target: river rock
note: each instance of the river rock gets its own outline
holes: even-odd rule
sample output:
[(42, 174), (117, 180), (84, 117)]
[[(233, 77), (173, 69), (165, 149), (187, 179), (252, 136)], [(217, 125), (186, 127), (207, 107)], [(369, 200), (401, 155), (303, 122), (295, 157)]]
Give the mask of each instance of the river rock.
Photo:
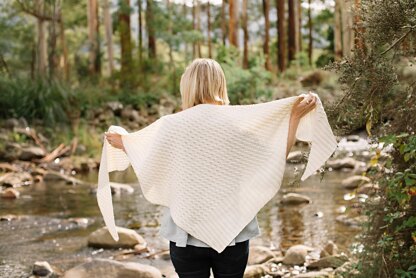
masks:
[(12, 214), (8, 214), (4, 215), (1, 215), (0, 217), (0, 221), (9, 221), (16, 220), (20, 219), (20, 217), (16, 215)]
[(32, 271), (33, 274), (39, 276), (47, 276), (53, 273), (54, 272), (52, 268), (48, 262), (46, 261), (38, 261), (34, 263)]
[(351, 218), (346, 215), (340, 215), (336, 217), (336, 221), (344, 224), (348, 226), (350, 226), (354, 228), (360, 228), (362, 224), (366, 221), (367, 221), (367, 216), (363, 215), (358, 216)]
[(306, 161), (306, 160), (302, 152), (303, 151), (293, 151), (288, 154), (287, 161), (290, 163), (301, 163)]
[(347, 157), (340, 159), (328, 160), (326, 164), (327, 166), (332, 168), (332, 169), (336, 170), (344, 168), (348, 168), (353, 169), (355, 168), (358, 161), (353, 158), (349, 157)]
[(335, 268), (339, 267), (349, 260), (347, 256), (343, 255), (333, 255), (331, 256), (327, 256), (309, 264), (307, 267), (309, 269), (318, 269), (332, 267), (330, 268)]
[(329, 241), (321, 251), (320, 254), (320, 258), (326, 257), (327, 256), (336, 255), (338, 252), (338, 248), (336, 244), (334, 242), (330, 241)]
[(126, 193), (130, 194), (134, 192), (134, 188), (131, 186), (127, 184), (118, 183), (114, 182), (110, 182), (110, 185), (112, 194), (115, 194)]
[(5, 163), (0, 162), (0, 169), (7, 172), (15, 172), (19, 171), (18, 167), (17, 167), (14, 165), (10, 163), (4, 162)]
[(263, 277), (266, 273), (266, 267), (260, 264), (256, 264), (254, 265), (248, 265), (245, 270), (243, 278), (259, 278)]
[(303, 245), (294, 245), (289, 248), (286, 252), (283, 261), (284, 264), (291, 265), (303, 265), (305, 261), (306, 256), (308, 253), (308, 251), (312, 251), (314, 249), (313, 248)]
[(294, 276), (294, 278), (324, 278), (331, 277), (329, 273), (325, 271), (313, 271), (305, 273), (304, 273)]
[(359, 274), (359, 272), (356, 268), (355, 270), (354, 267), (353, 262), (349, 261), (347, 261), (341, 266), (335, 269), (334, 273), (335, 277), (352, 277)]
[(66, 181), (67, 184), (85, 184), (87, 183), (83, 181), (76, 178), (57, 171), (52, 170), (48, 170), (48, 171), (44, 176), (44, 180), (62, 180)]
[(360, 136), (358, 135), (350, 135), (346, 137), (346, 140), (352, 142), (358, 142), (360, 140)]
[(158, 107), (158, 113), (160, 117), (165, 116), (163, 115), (168, 115), (173, 113), (176, 107), (176, 101), (169, 97), (165, 97), (160, 99), (160, 104)]
[(21, 152), (19, 156), (19, 159), (25, 161), (31, 161), (31, 160), (36, 158), (38, 159), (43, 157), (47, 154), (46, 153), (42, 148), (35, 146), (32, 146), (28, 147), (22, 148)]
[(119, 241), (115, 241), (110, 234), (107, 227), (103, 227), (95, 231), (89, 235), (88, 240), (88, 246), (101, 248), (134, 248), (134, 245), (146, 243), (142, 236), (135, 231), (134, 230), (122, 227), (116, 227), (117, 232), (119, 236)]
[(109, 101), (111, 102), (107, 102), (106, 105), (109, 108), (115, 113), (113, 114), (120, 115), (121, 112), (123, 108), (123, 104), (121, 102), (117, 101)]
[(14, 199), (19, 198), (20, 194), (16, 189), (12, 188), (8, 188), (3, 191), (0, 192), (0, 196), (5, 199)]
[(362, 185), (357, 189), (357, 193), (360, 194), (374, 195), (378, 190), (379, 188), (378, 184), (367, 183)]
[(284, 195), (281, 201), (281, 203), (285, 204), (296, 205), (296, 204), (309, 203), (311, 202), (311, 199), (309, 197), (296, 193), (289, 193)]
[(119, 262), (114, 260), (98, 258), (96, 258), (87, 262), (74, 267), (65, 272), (63, 278), (89, 278), (93, 277), (108, 278), (120, 277), (125, 278), (158, 278), (162, 277), (161, 272), (156, 268), (152, 266), (134, 262)]
[(3, 157), (4, 160), (10, 162), (11, 162), (18, 159), (22, 150), (22, 148), (19, 144), (12, 142), (6, 142), (4, 150), (5, 150)]
[(264, 246), (250, 246), (248, 262), (248, 265), (261, 264), (267, 261), (275, 256), (273, 252), (268, 248)]
[(368, 177), (360, 175), (355, 175), (342, 180), (342, 182), (341, 183), (344, 188), (349, 189), (355, 189), (361, 185), (368, 183), (371, 181)]
[(10, 119), (6, 119), (3, 123), (3, 127), (10, 129), (13, 129), (15, 127), (19, 127), (20, 125), (19, 121), (17, 120), (19, 119), (13, 118), (8, 118)]
[(113, 111), (109, 109), (105, 109), (102, 113), (99, 114), (98, 118), (100, 122), (107, 122), (105, 121), (110, 120), (114, 118), (114, 113)]
[(33, 169), (31, 173), (32, 176), (40, 175), (43, 176), (47, 173), (47, 170), (43, 168), (39, 167), (36, 167), (38, 168)]
[(30, 184), (33, 180), (31, 175), (27, 172), (10, 172), (0, 177), (0, 185), (7, 187), (18, 187), (23, 185)]

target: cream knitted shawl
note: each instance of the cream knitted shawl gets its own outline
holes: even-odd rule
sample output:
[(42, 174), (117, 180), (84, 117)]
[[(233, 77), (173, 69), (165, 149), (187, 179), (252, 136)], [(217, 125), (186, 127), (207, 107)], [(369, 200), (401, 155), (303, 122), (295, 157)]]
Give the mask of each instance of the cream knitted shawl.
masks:
[[(137, 177), (144, 196), (151, 203), (169, 207), (173, 221), (184, 230), (210, 246), (218, 252), (222, 252), (239, 233), (255, 216), (258, 212), (278, 191), (281, 185), (286, 163), (286, 151), (290, 114), (297, 96), (262, 103), (245, 105), (225, 105), (201, 104), (170, 115), (163, 116), (151, 124), (135, 132), (130, 133), (118, 126), (111, 126), (108, 131), (121, 134), (126, 152), (113, 147), (104, 139), (98, 181), (97, 197), (99, 207), (110, 233), (117, 242), (119, 238), (116, 230), (108, 172), (125, 170), (131, 164)], [(337, 143), (319, 97), (317, 98), (316, 107), (300, 120), (296, 135), (297, 140), (311, 142), (311, 148), (307, 165), (301, 179), (303, 181), (321, 167), (336, 149)]]

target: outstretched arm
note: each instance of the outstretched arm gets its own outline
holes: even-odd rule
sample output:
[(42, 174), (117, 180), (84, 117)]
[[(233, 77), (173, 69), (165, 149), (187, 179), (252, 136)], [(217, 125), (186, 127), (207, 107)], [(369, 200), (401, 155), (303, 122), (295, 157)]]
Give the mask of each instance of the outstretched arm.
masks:
[(288, 136), (287, 142), (286, 157), (287, 158), (291, 148), (294, 144), (296, 139), (295, 137), (297, 129), (299, 123), (301, 118), (313, 109), (315, 108), (316, 104), (316, 97), (309, 93), (306, 97), (302, 95), (298, 97), (298, 98), (294, 104), (291, 113)]

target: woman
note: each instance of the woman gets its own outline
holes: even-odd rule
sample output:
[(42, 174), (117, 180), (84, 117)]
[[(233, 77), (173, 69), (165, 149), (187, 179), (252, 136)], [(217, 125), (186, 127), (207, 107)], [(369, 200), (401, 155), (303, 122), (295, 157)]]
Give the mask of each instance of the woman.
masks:
[[(169, 209), (166, 208), (165, 215), (162, 221), (161, 230), (161, 234), (170, 241), (170, 251), (171, 259), (176, 271), (180, 277), (193, 277), (198, 278), (209, 277), (211, 268), (215, 277), (233, 277), (237, 278), (242, 277), (247, 264), (249, 252), (249, 242), (250, 238), (260, 235), (256, 217), (251, 221), (221, 253), (218, 252), (203, 242), (188, 234), (175, 224), (170, 216)], [(229, 101), (227, 93), (226, 82), (224, 73), (220, 65), (216, 61), (211, 59), (202, 58), (200, 59), (195, 59), (185, 70), (181, 78), (180, 87), (182, 102), (182, 109), (184, 110), (199, 104), (207, 103), (219, 105), (228, 105)], [(291, 113), (286, 154), (286, 158), (294, 143), (296, 132), (300, 119), (309, 112), (316, 106), (316, 97), (311, 94), (307, 96), (301, 95), (294, 104)], [(110, 144), (114, 147), (124, 150), (121, 136), (115, 133), (106, 133), (106, 138)]]

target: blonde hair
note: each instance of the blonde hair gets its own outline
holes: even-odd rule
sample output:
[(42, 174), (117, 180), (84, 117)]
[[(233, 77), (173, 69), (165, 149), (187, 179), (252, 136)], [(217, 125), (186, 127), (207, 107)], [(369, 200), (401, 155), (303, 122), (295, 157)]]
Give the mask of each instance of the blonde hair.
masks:
[(219, 63), (212, 59), (206, 58), (197, 58), (192, 61), (192, 63), (187, 66), (181, 77), (180, 88), (182, 103), (182, 108), (183, 110), (202, 103), (210, 103), (226, 105), (230, 103), (227, 92), (226, 82), (224, 73)]

